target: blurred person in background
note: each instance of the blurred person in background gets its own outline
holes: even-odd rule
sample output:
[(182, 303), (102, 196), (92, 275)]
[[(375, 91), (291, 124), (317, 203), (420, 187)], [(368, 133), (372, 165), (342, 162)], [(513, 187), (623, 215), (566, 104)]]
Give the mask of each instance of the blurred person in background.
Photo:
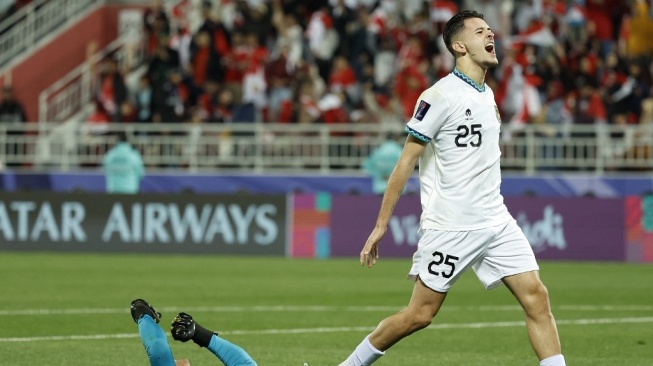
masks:
[(146, 51), (148, 55), (152, 55), (159, 46), (161, 41), (160, 35), (170, 33), (170, 23), (168, 15), (163, 5), (161, 0), (152, 0), (150, 7), (146, 8), (143, 15), (143, 19), (144, 31), (146, 39)]
[(97, 92), (97, 97), (104, 109), (110, 117), (112, 122), (120, 121), (121, 116), (120, 107), (127, 98), (127, 89), (122, 74), (119, 70), (118, 62), (112, 58), (105, 60), (99, 75), (99, 89)]
[(396, 133), (389, 133), (385, 142), (373, 150), (363, 163), (363, 171), (372, 177), (372, 190), (374, 194), (381, 195), (385, 192), (388, 180), (402, 152), (402, 145), (398, 142), (399, 137)]
[(138, 193), (139, 189), (140, 183), (145, 174), (143, 161), (140, 153), (135, 149), (131, 145), (127, 140), (126, 134), (123, 132), (118, 133), (118, 143), (107, 152), (103, 160), (103, 168), (106, 180), (106, 193), (131, 194)]
[(202, 85), (208, 80), (213, 80), (218, 81), (223, 79), (223, 69), (218, 55), (212, 42), (211, 33), (207, 30), (203, 30), (196, 34), (192, 43), (191, 44), (191, 55), (192, 75), (195, 85)]
[(110, 127), (111, 119), (109, 115), (105, 109), (103, 103), (99, 100), (95, 100), (92, 105), (93, 107), (90, 113), (86, 119), (86, 124), (84, 128), (87, 133), (91, 135), (103, 135), (107, 133)]
[(139, 84), (135, 92), (134, 98), (135, 102), (136, 118), (138, 122), (152, 122), (152, 118), (153, 92), (150, 80), (147, 75), (143, 75), (139, 80)]
[(314, 61), (318, 68), (320, 77), (326, 82), (329, 78), (332, 66), (332, 61), (340, 41), (337, 32), (333, 27), (333, 19), (329, 14), (329, 10), (327, 6), (323, 6), (320, 10), (313, 13), (308, 24), (306, 31), (306, 36), (308, 40), (308, 45)]
[[(652, 28), (651, 1), (591, 0), (457, 0), (453, 1), (383, 0), (326, 0), (315, 2), (291, 0), (255, 1), (203, 0), (194, 23), (190, 20), (195, 56), (195, 69), (181, 67), (190, 96), (184, 103), (183, 119), (204, 119), (206, 99), (197, 99), (195, 95), (215, 94), (204, 89), (208, 80), (215, 79), (220, 89), (228, 86), (232, 90), (234, 103), (244, 106), (236, 111), (236, 119), (260, 122), (320, 122), (335, 115), (331, 109), (327, 113), (316, 106), (320, 100), (333, 100), (334, 91), (346, 90), (346, 98), (341, 102), (345, 112), (358, 112), (348, 123), (376, 121), (379, 110), (374, 102), (377, 94), (385, 95), (405, 109), (406, 118), (410, 116), (422, 82), (433, 83), (446, 76), (454, 66), (454, 58), (446, 51), (440, 26), (459, 8), (474, 7), (483, 11), (495, 34), (496, 51), (504, 67), (488, 72), (488, 82), (494, 79), (498, 85), (495, 91), (498, 106), (505, 122), (503, 138), (510, 139), (510, 121), (515, 121), (516, 132), (537, 120), (537, 116), (549, 114), (549, 120), (559, 120), (559, 112), (579, 112), (575, 106), (561, 109), (560, 100), (576, 101), (583, 92), (581, 85), (592, 82), (598, 97), (606, 107), (608, 124), (627, 115), (627, 123), (635, 124), (639, 116), (642, 102), (650, 95), (651, 81)], [(158, 94), (166, 82), (169, 69), (178, 69), (182, 51), (170, 38), (170, 27), (182, 27), (174, 8), (169, 11), (155, 0), (146, 17), (146, 27), (155, 41), (148, 73), (153, 94)], [(541, 113), (541, 108), (551, 96), (547, 92), (549, 80), (563, 84), (555, 99), (557, 105)], [(302, 85), (307, 80), (314, 85), (311, 93), (304, 93)], [(257, 69), (261, 64), (265, 69), (262, 75)], [(597, 104), (597, 97), (591, 97), (592, 103)], [(587, 103), (581, 101), (580, 112)], [(160, 116), (160, 111), (154, 110), (153, 115)]]
[(292, 99), (293, 92), (292, 87), (293, 79), (296, 73), (296, 69), (297, 65), (293, 63), (290, 57), (290, 45), (286, 42), (279, 45), (279, 49), (277, 55), (265, 65), (265, 75), (269, 93), (269, 107), (268, 120), (272, 122), (280, 122), (279, 116), (282, 105), (286, 102)]
[(3, 88), (2, 96), (2, 100), (0, 102), (0, 123), (20, 123), (27, 122), (27, 119), (23, 105), (16, 99), (12, 88), (8, 86)]
[(653, 17), (650, 13), (650, 6), (646, 0), (636, 0), (632, 2), (630, 16), (626, 17), (622, 26), (622, 36), (626, 41), (624, 45), (627, 56), (634, 57), (645, 55), (650, 55), (653, 50), (653, 21)]
[[(10, 86), (4, 86), (2, 94), (2, 99), (0, 102), (0, 124), (7, 128), (7, 135), (12, 136), (19, 136), (23, 134), (22, 127), (23, 123), (28, 121), (27, 119), (23, 105), (16, 99), (13, 90)], [(20, 148), (19, 143), (5, 142), (4, 151), (7, 155), (12, 155), (18, 152)], [(21, 125), (20, 129), (12, 130), (12, 126), (17, 124)], [(0, 169), (5, 167), (0, 160)], [(9, 163), (6, 165), (14, 165)]]
[(167, 79), (159, 89), (154, 88), (153, 97), (153, 111), (154, 109), (153, 119), (155, 122), (176, 123), (183, 122), (186, 118), (190, 101), (191, 93), (189, 85), (184, 82), (184, 77), (180, 69), (172, 69), (168, 71)]
[(151, 58), (148, 64), (147, 75), (154, 91), (161, 89), (163, 85), (167, 80), (168, 75), (170, 71), (180, 68), (180, 60), (178, 51), (174, 50), (165, 42), (163, 42), (168, 37), (162, 36), (162, 42), (157, 45)]

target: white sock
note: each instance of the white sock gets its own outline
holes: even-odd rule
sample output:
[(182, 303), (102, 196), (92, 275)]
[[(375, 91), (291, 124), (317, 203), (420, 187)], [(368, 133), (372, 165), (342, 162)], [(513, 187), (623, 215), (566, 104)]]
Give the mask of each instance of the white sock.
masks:
[(372, 345), (369, 340), (369, 336), (367, 336), (356, 348), (354, 351), (340, 366), (369, 366), (385, 354), (385, 352), (381, 352)]
[(566, 366), (565, 360), (562, 354), (558, 354), (547, 358), (541, 361), (540, 362), (540, 366)]

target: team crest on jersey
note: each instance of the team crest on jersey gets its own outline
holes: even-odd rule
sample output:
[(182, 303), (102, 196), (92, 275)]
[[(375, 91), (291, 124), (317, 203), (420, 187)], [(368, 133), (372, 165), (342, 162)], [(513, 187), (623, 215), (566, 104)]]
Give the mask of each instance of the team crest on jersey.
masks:
[(501, 119), (500, 113), (498, 107), (496, 105), (494, 107), (495, 109), (497, 120), (500, 124), (502, 122)]
[(417, 110), (415, 114), (414, 118), (420, 121), (422, 121), (431, 106), (431, 105), (423, 100), (420, 100)]

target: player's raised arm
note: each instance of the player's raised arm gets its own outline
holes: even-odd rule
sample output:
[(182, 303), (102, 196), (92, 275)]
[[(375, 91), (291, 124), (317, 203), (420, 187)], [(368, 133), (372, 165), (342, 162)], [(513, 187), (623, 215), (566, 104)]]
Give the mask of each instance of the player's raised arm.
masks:
[(422, 154), (425, 148), (426, 143), (418, 139), (411, 135), (409, 135), (403, 148), (402, 153), (389, 179), (383, 198), (382, 203), (374, 229), (368, 238), (360, 254), (360, 262), (361, 266), (367, 265), (369, 267), (376, 263), (378, 256), (378, 244), (386, 232), (388, 223), (391, 217), (397, 202), (408, 180), (414, 171), (417, 160)]

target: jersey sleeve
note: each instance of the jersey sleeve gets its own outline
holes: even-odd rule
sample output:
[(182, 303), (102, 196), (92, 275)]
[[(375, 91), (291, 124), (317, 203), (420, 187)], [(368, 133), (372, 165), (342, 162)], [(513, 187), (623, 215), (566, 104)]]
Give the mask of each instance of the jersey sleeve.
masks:
[(435, 135), (444, 124), (448, 117), (449, 113), (449, 101), (436, 89), (428, 89), (422, 93), (416, 105), (414, 114), (407, 124), (405, 131), (423, 142), (430, 142)]

